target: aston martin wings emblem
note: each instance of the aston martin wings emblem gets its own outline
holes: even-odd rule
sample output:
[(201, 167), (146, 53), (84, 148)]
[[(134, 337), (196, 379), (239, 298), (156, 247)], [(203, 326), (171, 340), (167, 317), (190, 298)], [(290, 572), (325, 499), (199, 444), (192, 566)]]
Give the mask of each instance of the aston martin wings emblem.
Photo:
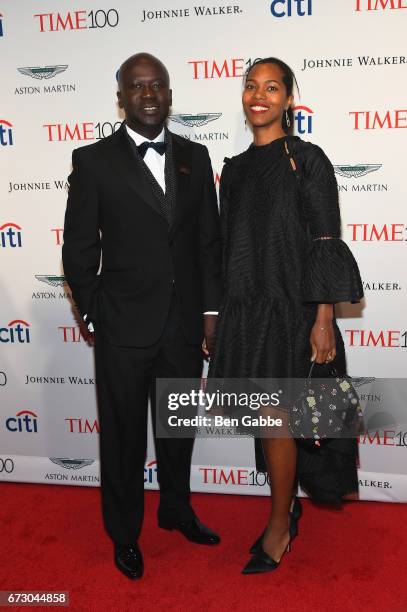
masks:
[(18, 71), (23, 74), (31, 77), (37, 79), (48, 79), (52, 78), (58, 74), (64, 72), (68, 67), (68, 65), (53, 65), (55, 66), (32, 67), (22, 67), (18, 68)]
[(377, 379), (374, 377), (351, 377), (351, 381), (354, 387), (357, 388), (371, 383), (375, 381)]
[(74, 469), (74, 470), (83, 468), (83, 467), (91, 465), (95, 461), (88, 459), (79, 459), (61, 458), (57, 458), (49, 457), (50, 461), (57, 465), (66, 469)]
[(210, 122), (218, 119), (223, 113), (200, 113), (195, 115), (191, 114), (174, 114), (169, 117), (172, 121), (179, 123), (192, 127), (199, 127), (204, 125)]
[(47, 275), (35, 275), (35, 278), (40, 281), (55, 287), (59, 286), (63, 286), (66, 282), (65, 280), (65, 276)]
[(382, 166), (382, 164), (360, 164), (356, 165), (333, 165), (335, 172), (339, 175), (348, 178), (358, 178), (372, 172), (379, 170)]

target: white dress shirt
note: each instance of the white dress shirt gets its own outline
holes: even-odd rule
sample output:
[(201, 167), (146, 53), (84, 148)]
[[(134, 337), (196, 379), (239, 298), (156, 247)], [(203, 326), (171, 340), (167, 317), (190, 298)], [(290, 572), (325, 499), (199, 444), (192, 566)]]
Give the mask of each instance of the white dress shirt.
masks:
[[(144, 161), (164, 192), (166, 191), (165, 182), (165, 154), (161, 155), (152, 148), (148, 148), (144, 157)], [(125, 127), (129, 136), (130, 136), (137, 146), (139, 146), (144, 142), (164, 142), (165, 136), (164, 127), (156, 138), (152, 140), (147, 139), (130, 128), (126, 123)]]

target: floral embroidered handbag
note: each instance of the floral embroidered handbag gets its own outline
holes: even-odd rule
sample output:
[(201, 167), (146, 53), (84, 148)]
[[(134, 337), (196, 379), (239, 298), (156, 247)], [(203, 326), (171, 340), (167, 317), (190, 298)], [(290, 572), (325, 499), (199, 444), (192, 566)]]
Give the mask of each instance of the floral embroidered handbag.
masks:
[(289, 425), (292, 435), (307, 445), (315, 448), (320, 446), (326, 440), (334, 438), (348, 438), (357, 436), (361, 429), (362, 411), (358, 395), (353, 386), (349, 376), (339, 376), (335, 368), (331, 365), (326, 367), (326, 374), (324, 378), (311, 378), (315, 363), (314, 361), (310, 369), (309, 374), (298, 397), (290, 411)]

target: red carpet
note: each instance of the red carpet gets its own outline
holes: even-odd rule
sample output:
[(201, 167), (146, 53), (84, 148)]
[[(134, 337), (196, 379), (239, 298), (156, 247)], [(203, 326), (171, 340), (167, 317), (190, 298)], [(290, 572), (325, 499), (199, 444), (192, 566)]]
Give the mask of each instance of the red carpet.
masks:
[(188, 543), (180, 534), (161, 530), (156, 526), (155, 513), (158, 501), (157, 493), (146, 493), (146, 515), (141, 543), (146, 566), (144, 579), (131, 583), (114, 568), (112, 561), (112, 547), (103, 529), (99, 507), (99, 490), (91, 488), (0, 483), (1, 562), (0, 590), (64, 590), (70, 592), (70, 610), (103, 611), (225, 611), (283, 611), (344, 612), (365, 610), (369, 612), (407, 612), (407, 513), (405, 505), (370, 502), (350, 502), (340, 511), (317, 508), (306, 499), (299, 537), (294, 541), (292, 552), (284, 557), (281, 567), (273, 574), (258, 576), (241, 576), (240, 570), (248, 558), (247, 547), (263, 528), (268, 511), (267, 498), (202, 494), (194, 494), (194, 507), (201, 519), (221, 534), (223, 539), (219, 547), (202, 547)]

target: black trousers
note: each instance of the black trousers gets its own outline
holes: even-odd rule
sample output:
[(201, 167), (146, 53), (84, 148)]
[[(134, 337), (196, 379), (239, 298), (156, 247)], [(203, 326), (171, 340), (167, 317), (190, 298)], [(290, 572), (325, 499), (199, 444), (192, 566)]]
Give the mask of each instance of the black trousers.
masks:
[(187, 521), (195, 516), (190, 504), (190, 473), (193, 439), (171, 439), (157, 438), (155, 434), (155, 378), (199, 378), (202, 370), (202, 351), (200, 345), (188, 345), (181, 327), (176, 298), (174, 294), (163, 334), (157, 343), (146, 348), (116, 346), (106, 343), (101, 332), (95, 331), (96, 381), (97, 386), (100, 427), (100, 451), (102, 504), (105, 526), (115, 544), (132, 544), (136, 542), (141, 530), (144, 510), (144, 467), (146, 455), (148, 400), (150, 396), (151, 402), (160, 495), (158, 517)]

